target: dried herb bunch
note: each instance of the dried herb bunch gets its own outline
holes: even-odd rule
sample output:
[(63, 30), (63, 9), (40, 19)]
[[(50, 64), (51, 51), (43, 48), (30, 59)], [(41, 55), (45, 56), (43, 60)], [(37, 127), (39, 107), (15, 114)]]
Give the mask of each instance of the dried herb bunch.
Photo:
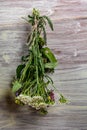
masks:
[[(56, 103), (55, 102), (54, 94), (53, 90), (57, 90), (54, 86), (53, 81), (49, 75), (49, 73), (54, 72), (54, 68), (55, 68), (57, 64), (57, 60), (51, 50), (47, 46), (46, 27), (47, 22), (48, 24), (52, 31), (53, 31), (53, 25), (50, 19), (46, 16), (41, 16), (38, 10), (34, 9), (33, 8), (32, 15), (28, 15), (28, 17), (27, 19), (23, 18), (30, 24), (31, 24), (32, 28), (31, 32), (28, 37), (27, 44), (28, 49), (28, 53), (26, 56), (22, 56), (22, 64), (19, 65), (16, 70), (16, 75), (14, 83), (13, 81), (12, 92), (15, 93), (15, 102), (19, 104), (25, 104), (30, 106), (31, 107), (36, 109), (37, 110), (41, 110), (45, 111), (48, 105)], [(59, 101), (63, 103), (67, 102), (63, 95), (59, 93), (60, 97)], [(49, 89), (47, 85), (51, 84), (53, 88), (53, 89)]]

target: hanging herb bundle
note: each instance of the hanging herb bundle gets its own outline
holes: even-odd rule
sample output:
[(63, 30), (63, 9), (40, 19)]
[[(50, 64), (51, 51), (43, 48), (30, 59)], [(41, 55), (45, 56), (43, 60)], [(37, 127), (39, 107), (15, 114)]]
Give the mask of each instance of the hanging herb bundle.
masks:
[[(53, 29), (53, 25), (50, 19), (46, 16), (41, 16), (38, 10), (34, 9), (33, 8), (32, 15), (28, 15), (28, 18), (24, 20), (26, 20), (30, 25), (31, 23), (32, 28), (31, 32), (28, 37), (27, 44), (28, 49), (28, 53), (26, 56), (22, 56), (22, 64), (18, 66), (16, 70), (16, 75), (14, 83), (13, 81), (12, 91), (15, 95), (15, 101), (18, 105), (19, 104), (27, 105), (37, 110), (39, 110), (45, 112), (46, 112), (47, 105), (48, 106), (55, 103), (54, 93), (54, 89), (56, 90), (57, 90), (54, 86), (53, 81), (49, 75), (49, 73), (54, 72), (54, 68), (55, 68), (57, 64), (57, 60), (51, 50), (47, 46), (46, 27), (47, 22), (52, 31)], [(59, 94), (60, 96), (59, 102), (64, 103), (66, 102), (66, 100), (62, 94)], [(51, 84), (53, 88), (53, 89), (49, 89), (47, 85)]]

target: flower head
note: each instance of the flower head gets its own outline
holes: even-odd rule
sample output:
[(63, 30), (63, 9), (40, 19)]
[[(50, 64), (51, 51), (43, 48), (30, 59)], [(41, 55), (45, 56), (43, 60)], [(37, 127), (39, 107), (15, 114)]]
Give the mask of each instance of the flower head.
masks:
[(48, 107), (47, 106), (47, 105), (44, 101), (43, 97), (39, 96), (34, 96), (32, 97), (21, 94), (18, 96), (17, 96), (15, 100), (17, 101), (17, 100), (22, 102), (23, 104), (33, 107), (31, 108), (35, 108), (37, 110), (44, 108)]

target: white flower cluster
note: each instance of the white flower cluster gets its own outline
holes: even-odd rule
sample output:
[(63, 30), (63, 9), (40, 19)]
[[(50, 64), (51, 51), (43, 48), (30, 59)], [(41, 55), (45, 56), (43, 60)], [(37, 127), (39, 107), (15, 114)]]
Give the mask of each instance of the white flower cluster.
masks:
[(28, 105), (31, 101), (31, 97), (29, 96), (25, 96), (27, 95), (20, 94), (20, 95), (15, 98), (17, 99), (26, 105)]
[(32, 97), (21, 94), (15, 98), (19, 100), (22, 102), (26, 105), (31, 106), (31, 107), (36, 109), (37, 110), (41, 109), (42, 108), (46, 108), (47, 106), (48, 105), (44, 102), (43, 97), (39, 96), (34, 96)]

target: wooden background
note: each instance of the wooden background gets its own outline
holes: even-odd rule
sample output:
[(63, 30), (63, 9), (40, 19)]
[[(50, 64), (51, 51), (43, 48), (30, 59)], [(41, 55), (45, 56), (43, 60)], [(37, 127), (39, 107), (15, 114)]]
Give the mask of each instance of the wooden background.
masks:
[[(56, 130), (87, 130), (87, 0), (0, 0), (0, 130)], [(20, 62), (20, 56), (26, 53), (26, 45), (25, 45), (28, 33), (30, 31), (30, 27), (28, 25), (21, 17), (27, 17), (27, 14), (31, 14), (32, 8), (36, 8), (40, 10), (42, 14), (48, 15), (52, 19), (54, 26), (54, 32), (51, 32), (49, 28), (47, 27), (48, 42), (48, 46), (52, 49), (55, 55), (59, 61), (59, 64), (55, 71), (54, 75), (52, 75), (55, 85), (59, 90), (61, 92), (69, 99), (70, 103), (66, 105), (62, 105), (57, 102), (55, 106), (49, 108), (47, 116), (42, 116), (29, 111), (27, 108), (20, 109), (18, 112), (11, 113), (7, 111), (4, 100), (2, 100), (3, 91), (8, 88), (12, 79), (15, 74), (16, 67)]]

